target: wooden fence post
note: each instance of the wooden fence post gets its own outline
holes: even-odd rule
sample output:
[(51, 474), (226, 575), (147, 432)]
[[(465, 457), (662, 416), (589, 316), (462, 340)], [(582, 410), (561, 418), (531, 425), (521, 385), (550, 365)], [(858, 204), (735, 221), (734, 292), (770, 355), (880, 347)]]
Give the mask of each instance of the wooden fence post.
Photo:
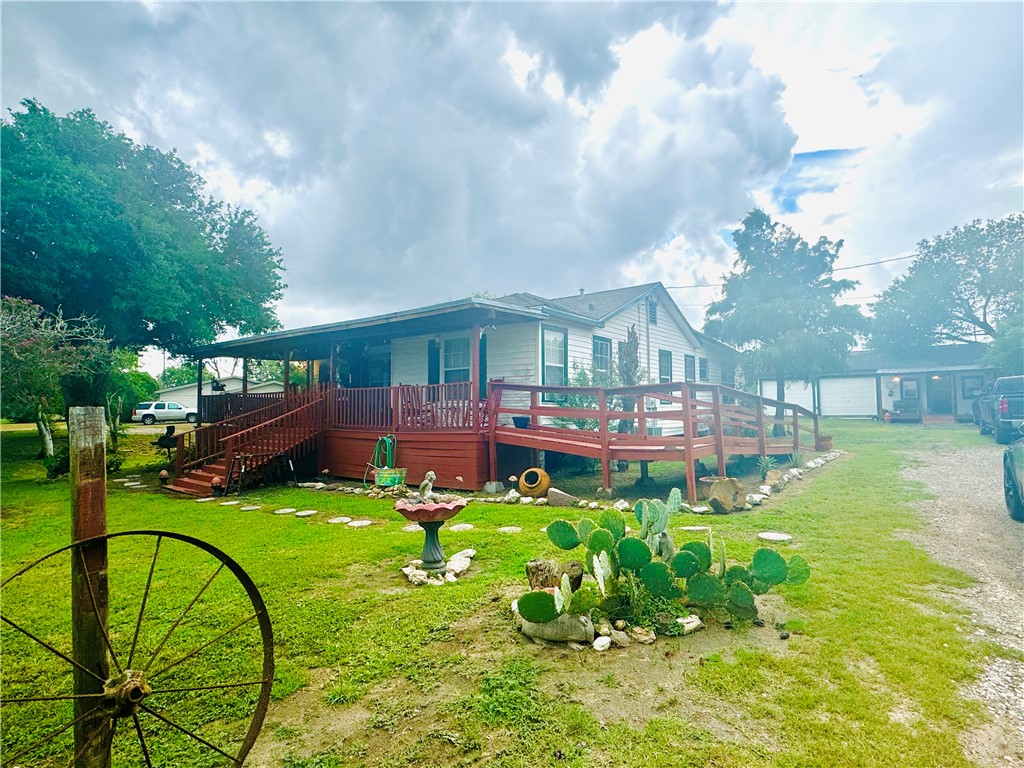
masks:
[(724, 442), (724, 432), (722, 423), (721, 406), (721, 396), (717, 384), (712, 391), (712, 398), (713, 402), (716, 449), (717, 474), (721, 477), (726, 477), (726, 458)]
[(686, 465), (686, 480), (688, 501), (691, 505), (696, 504), (697, 499), (696, 492), (696, 474), (694, 465), (693, 442), (695, 426), (689, 387), (688, 383), (683, 382), (681, 389), (683, 402), (682, 406), (684, 415), (684, 446)]
[[(72, 540), (77, 541), (104, 535), (106, 530), (105, 420), (103, 407), (73, 407), (69, 409), (68, 424), (71, 484)], [(71, 560), (72, 602), (72, 659), (105, 681), (109, 678), (109, 661), (105, 637), (108, 610), (107, 549), (106, 540), (75, 550)], [(75, 768), (109, 768), (109, 744), (113, 735), (110, 719), (101, 712), (76, 723), (74, 730), (75, 751), (80, 754)], [(73, 671), (74, 693), (80, 695), (102, 693), (104, 686), (99, 680), (75, 667)], [(82, 717), (95, 707), (95, 699), (84, 698), (74, 701), (75, 718)]]
[(599, 427), (600, 431), (601, 451), (602, 479), (602, 488), (611, 488), (610, 469), (610, 452), (608, 422), (608, 415), (606, 391), (603, 388), (598, 391), (598, 406), (600, 422)]
[(759, 455), (763, 457), (767, 455), (767, 442), (765, 430), (764, 413), (764, 403), (762, 397), (754, 395), (757, 430), (758, 432), (758, 445)]
[(793, 452), (794, 454), (798, 452), (800, 448), (799, 437), (799, 431), (798, 410), (794, 406), (792, 420), (793, 442)]

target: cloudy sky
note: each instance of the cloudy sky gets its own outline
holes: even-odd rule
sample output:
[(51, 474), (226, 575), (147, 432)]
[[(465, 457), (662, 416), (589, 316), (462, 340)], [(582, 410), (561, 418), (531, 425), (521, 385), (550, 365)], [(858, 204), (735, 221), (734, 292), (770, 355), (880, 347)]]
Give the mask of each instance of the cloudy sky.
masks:
[[(32, 96), (60, 114), (86, 106), (138, 141), (177, 151), (207, 180), (211, 194), (255, 210), (284, 257), (288, 286), (278, 314), (290, 329), (484, 293), (528, 291), (553, 297), (661, 279), (668, 286), (714, 286), (731, 264), (731, 230), (757, 204), (811, 240), (821, 235), (846, 240), (839, 267), (908, 255), (916, 242), (977, 218), (996, 218), (1022, 208), (1024, 62), (1021, 3), (460, 4), (450, 3), (30, 3), (2, 2), (2, 97), (5, 110)], [(909, 264), (899, 261), (841, 273), (862, 282), (852, 300), (868, 301)], [(716, 287), (673, 289), (674, 298), (697, 328)]]

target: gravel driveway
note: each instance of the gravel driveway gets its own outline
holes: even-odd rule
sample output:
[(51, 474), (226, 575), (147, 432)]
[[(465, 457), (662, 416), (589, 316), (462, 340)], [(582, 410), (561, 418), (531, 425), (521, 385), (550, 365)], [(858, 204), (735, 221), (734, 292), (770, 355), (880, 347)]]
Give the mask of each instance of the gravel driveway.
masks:
[[(936, 498), (914, 505), (928, 525), (912, 539), (940, 561), (978, 579), (975, 585), (960, 592), (959, 596), (972, 611), (975, 622), (967, 631), (1024, 653), (1024, 524), (1010, 520), (1002, 495), (1002, 447), (994, 444), (967, 448), (941, 448), (908, 454), (916, 466), (904, 469), (905, 478), (923, 483)], [(1024, 663), (1002, 658), (990, 658), (984, 671), (965, 694), (981, 700), (994, 720), (968, 733), (964, 740), (965, 755), (981, 766), (1024, 766)]]

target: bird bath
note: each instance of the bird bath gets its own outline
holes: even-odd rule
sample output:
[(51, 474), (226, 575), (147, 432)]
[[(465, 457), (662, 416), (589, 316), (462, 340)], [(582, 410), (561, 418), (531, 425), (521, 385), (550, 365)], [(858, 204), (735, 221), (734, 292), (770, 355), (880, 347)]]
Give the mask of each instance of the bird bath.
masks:
[(443, 571), (447, 562), (438, 538), (438, 531), (445, 521), (455, 516), (466, 507), (469, 501), (460, 498), (446, 503), (413, 501), (403, 499), (396, 502), (395, 509), (407, 519), (420, 525), (425, 532), (425, 541), (421, 557), (423, 569), (429, 572)]

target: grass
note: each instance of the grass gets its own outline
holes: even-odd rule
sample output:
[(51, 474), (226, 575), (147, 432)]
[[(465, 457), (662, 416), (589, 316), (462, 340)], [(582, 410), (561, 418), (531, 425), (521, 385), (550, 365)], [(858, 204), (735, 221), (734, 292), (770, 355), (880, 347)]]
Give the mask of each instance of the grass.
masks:
[[(547, 508), (472, 505), (458, 517), (476, 529), (440, 536), (448, 552), (470, 546), (478, 551), (469, 578), (442, 588), (410, 588), (397, 572), (421, 547), (421, 534), (402, 532), (403, 519), (385, 503), (347, 495), (283, 488), (253, 491), (244, 500), (264, 506), (257, 513), (161, 495), (153, 489), (162, 461), (143, 436), (129, 438), (123, 473), (139, 473), (150, 490), (132, 491), (109, 484), (108, 530), (154, 529), (180, 532), (208, 541), (238, 561), (260, 588), (273, 621), (277, 667), (272, 708), (260, 740), (280, 747), (272, 765), (301, 766), (495, 765), (892, 766), (968, 765), (957, 739), (982, 717), (977, 707), (956, 695), (993, 647), (973, 643), (959, 629), (971, 620), (943, 594), (969, 584), (966, 576), (936, 563), (901, 535), (922, 525), (907, 503), (923, 497), (922, 488), (901, 479), (902, 450), (973, 445), (982, 440), (968, 428), (835, 422), (823, 428), (848, 455), (754, 512), (722, 517), (678, 516), (672, 526), (712, 524), (732, 560), (750, 560), (761, 529), (781, 529), (795, 536), (782, 553), (801, 553), (812, 565), (809, 583), (783, 588), (765, 612), (794, 633), (783, 643), (773, 627), (726, 630), (714, 623), (698, 635), (602, 655), (527, 646), (513, 629), (506, 603), (526, 588), (522, 565), (535, 556), (560, 556), (539, 529), (557, 515)], [(6, 580), (17, 567), (68, 543), (70, 497), (66, 481), (44, 481), (33, 433), (3, 430), (2, 574)], [(61, 648), (70, 648), (64, 570), (4, 598), (4, 614), (28, 618)], [(246, 702), (217, 695), (171, 710), (192, 726), (226, 738), (243, 728)], [(160, 562), (166, 605), (154, 604), (153, 616), (173, 615), (177, 597), (195, 594), (209, 564), (181, 553)], [(254, 659), (255, 640), (247, 635), (229, 649), (198, 656), (180, 679), (214, 681), (242, 672)], [(138, 593), (146, 578), (152, 547), (126, 548), (111, 566), (111, 592)], [(24, 680), (56, 678), (56, 671), (31, 668), (36, 656), (15, 654), (6, 629), (2, 681), (7, 692)], [(41, 732), (47, 711), (36, 721), (5, 713), (4, 750)], [(226, 589), (203, 597), (209, 625), (223, 625), (237, 608), (238, 594)], [(212, 756), (173, 739), (165, 764), (212, 764)], [(655, 463), (650, 472), (660, 484), (642, 493), (664, 495), (681, 472)], [(558, 487), (591, 494), (599, 476), (555, 477)], [(372, 519), (379, 524), (358, 530), (325, 523), (333, 514)], [(279, 505), (320, 510), (306, 521), (268, 514)], [(181, 652), (211, 628), (199, 622), (182, 628)], [(522, 525), (521, 535), (499, 534), (498, 526)], [(629, 483), (632, 475), (612, 475), (616, 483)], [(159, 631), (144, 640), (152, 650)]]

